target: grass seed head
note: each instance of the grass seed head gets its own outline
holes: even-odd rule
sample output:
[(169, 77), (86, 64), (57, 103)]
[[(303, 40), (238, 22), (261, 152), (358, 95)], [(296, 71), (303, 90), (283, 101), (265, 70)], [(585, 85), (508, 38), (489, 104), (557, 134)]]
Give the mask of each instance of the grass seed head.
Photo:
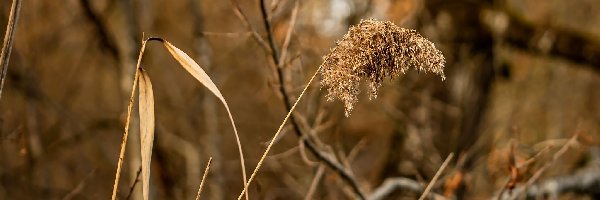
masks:
[(345, 103), (345, 115), (349, 116), (360, 92), (359, 86), (361, 78), (366, 78), (368, 83), (369, 99), (376, 98), (378, 90), (386, 76), (392, 79), (404, 73), (410, 68), (439, 75), (444, 80), (445, 76), (443, 71), (445, 60), (440, 50), (436, 49), (434, 44), (423, 37), (414, 30), (400, 28), (390, 21), (362, 20), (358, 25), (350, 27), (350, 29), (324, 59), (321, 69), (322, 80), (320, 84), (328, 89), (327, 100), (332, 101), (337, 98)]

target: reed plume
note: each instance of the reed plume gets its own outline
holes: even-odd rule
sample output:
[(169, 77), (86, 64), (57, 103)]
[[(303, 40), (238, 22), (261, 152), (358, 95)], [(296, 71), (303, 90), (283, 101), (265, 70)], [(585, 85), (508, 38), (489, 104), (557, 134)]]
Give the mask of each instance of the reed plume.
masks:
[(328, 90), (327, 98), (329, 102), (338, 99), (345, 103), (345, 115), (349, 116), (358, 99), (360, 80), (365, 77), (368, 83), (369, 99), (376, 98), (379, 89), (385, 77), (392, 79), (404, 73), (410, 68), (439, 75), (444, 80), (445, 76), (443, 71), (445, 60), (440, 50), (436, 49), (434, 44), (413, 30), (398, 27), (390, 21), (362, 20), (357, 26), (352, 26), (342, 39), (338, 41), (330, 53), (326, 55), (320, 71), (322, 76), (321, 85)]

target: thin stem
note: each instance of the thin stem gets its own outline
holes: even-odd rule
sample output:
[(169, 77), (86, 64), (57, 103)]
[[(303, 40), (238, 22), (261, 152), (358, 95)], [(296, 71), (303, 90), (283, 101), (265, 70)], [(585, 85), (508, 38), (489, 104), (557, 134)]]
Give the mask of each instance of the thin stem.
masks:
[(2, 69), (0, 77), (0, 98), (1, 98), (3, 86), (5, 81), (8, 68), (9, 60), (13, 44), (14, 39), (14, 35), (20, 12), (21, 0), (13, 0), (8, 21), (4, 39), (1, 53), (0, 54), (0, 65)]
[(433, 178), (425, 189), (420, 198), (419, 199), (419, 200), (423, 200), (424, 198), (428, 196), (429, 192), (441, 174), (450, 162), (452, 159), (454, 155), (454, 153), (450, 153), (450, 154), (446, 159), (442, 165), (440, 167), (436, 173)]
[(126, 198), (125, 199), (125, 200), (129, 200), (131, 198), (133, 191), (135, 188), (135, 187), (140, 180), (139, 177), (141, 173), (142, 169), (142, 167), (140, 166), (136, 174), (136, 177), (133, 184), (130, 187), (129, 192)]
[(325, 167), (322, 163), (318, 168), (313, 179), (304, 199), (305, 200), (315, 199), (313, 197), (314, 193), (315, 194), (317, 187), (318, 186), (325, 171)]
[(204, 183), (206, 179), (207, 175), (209, 171), (212, 160), (212, 157), (210, 157), (204, 172), (199, 188), (197, 193), (196, 200), (198, 200), (200, 199), (200, 195), (202, 191)]
[(245, 193), (248, 188), (248, 187), (256, 175), (258, 171), (262, 165), (269, 152), (275, 141), (275, 140), (281, 132), (284, 126), (290, 117), (292, 113), (295, 109), (298, 103), (301, 99), (320, 70), (320, 66), (319, 68), (313, 75), (307, 84), (298, 98), (289, 111), (273, 137), (274, 138), (270, 140), (269, 144), (266, 149), (249, 179), (247, 184), (245, 186), (241, 194), (239, 195), (238, 200), (241, 200)]
[(270, 51), (269, 47), (265, 41), (251, 25), (248, 21), (247, 17), (246, 16), (242, 11), (237, 0), (230, 0), (231, 5), (233, 10), (236, 15), (247, 29), (251, 32), (251, 34), (253, 37), (261, 47), (267, 51)]
[(122, 140), (119, 157), (117, 165), (117, 169), (114, 182), (112, 196), (111, 200), (116, 200), (120, 176), (121, 174), (125, 151), (128, 135), (130, 122), (131, 118), (131, 114), (134, 106), (135, 94), (138, 82), (139, 76), (139, 69), (141, 65), (141, 61), (145, 50), (146, 44), (148, 40), (153, 39), (151, 38), (143, 41), (142, 46), (140, 50), (136, 67), (136, 70), (133, 83), (131, 95), (129, 100), (127, 116)]
[(287, 54), (288, 54), (288, 48), (291, 40), (291, 36), (295, 26), (298, 12), (299, 8), (299, 0), (296, 0), (295, 3), (293, 10), (292, 9), (291, 19), (282, 48), (282, 52), (280, 56), (279, 61), (277, 64), (280, 67), (284, 67), (285, 62)]

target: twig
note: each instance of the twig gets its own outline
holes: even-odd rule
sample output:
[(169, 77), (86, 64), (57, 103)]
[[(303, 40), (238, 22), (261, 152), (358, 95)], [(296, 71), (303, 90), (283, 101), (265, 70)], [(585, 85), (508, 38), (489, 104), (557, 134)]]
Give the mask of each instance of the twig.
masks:
[(140, 166), (136, 174), (136, 177), (134, 181), (130, 187), (129, 192), (126, 198), (125, 199), (125, 200), (129, 200), (131, 197), (133, 193), (133, 191), (135, 188), (135, 187), (140, 180), (139, 177), (141, 173), (142, 169), (141, 166)]
[(365, 137), (359, 140), (359, 141), (350, 151), (346, 157), (346, 159), (348, 163), (352, 163), (358, 154), (365, 146), (367, 141)]
[[(263, 18), (263, 22), (267, 33), (268, 42), (271, 52), (272, 61), (277, 65), (280, 63), (279, 60), (280, 56), (275, 40), (274, 35), (272, 31), (271, 22), (269, 19), (269, 15), (266, 10), (267, 10), (267, 6), (265, 1), (264, 0), (260, 0), (260, 4), (261, 12)], [(278, 73), (279, 79), (282, 79), (283, 77), (280, 69), (277, 69)], [(285, 86), (284, 85), (280, 80), (280, 88)]]
[(291, 36), (296, 22), (299, 5), (299, 0), (296, 0), (295, 3), (294, 8), (292, 12), (291, 19), (288, 29), (282, 48), (282, 52), (279, 59), (279, 62), (277, 63), (278, 67), (283, 67), (286, 60), (285, 61), (287, 54), (289, 45), (291, 40)]
[(14, 39), (14, 35), (20, 12), (21, 0), (13, 0), (10, 12), (4, 39), (1, 53), (0, 54), (0, 65), (2, 69), (2, 73), (0, 77), (0, 99), (1, 97), (3, 88), (8, 68), (9, 60), (13, 44)]
[(73, 199), (74, 196), (81, 192), (87, 183), (88, 180), (95, 174), (96, 170), (96, 168), (94, 168), (85, 176), (75, 188), (62, 199), (63, 200), (68, 200)]
[(308, 200), (315, 199), (312, 197), (316, 191), (318, 185), (324, 173), (325, 169), (325, 165), (321, 164), (318, 168), (313, 179), (304, 199), (304, 200)]
[(230, 2), (232, 6), (233, 11), (243, 24), (251, 33), (253, 37), (259, 44), (262, 48), (268, 52), (270, 51), (268, 44), (265, 41), (251, 25), (248, 21), (247, 17), (246, 16), (242, 11), (237, 0), (230, 0)]
[(544, 153), (549, 151), (551, 149), (552, 145), (547, 145), (549, 146), (546, 146), (533, 156), (525, 161), (521, 163), (519, 163), (516, 167), (519, 169), (527, 166), (531, 164), (537, 160), (537, 158), (541, 157)]
[[(302, 140), (298, 140), (299, 146), (299, 154), (301, 158), (304, 162), (306, 165), (310, 166), (314, 166), (318, 164), (318, 162), (312, 161), (310, 160), (306, 154), (305, 149), (305, 144), (303, 143), (304, 139), (300, 139)], [(307, 137), (305, 134), (303, 137)]]
[[(554, 164), (569, 148), (569, 146), (574, 145), (577, 140), (579, 133), (580, 132), (576, 132), (570, 140), (566, 143), (553, 155), (552, 159), (534, 173), (532, 176), (526, 183), (522, 188), (521, 190), (515, 192), (509, 199), (516, 199), (526, 191), (527, 191), (527, 188), (531, 187), (535, 181), (537, 181), (545, 171), (546, 170)], [(498, 194), (501, 195), (503, 194)]]
[[(281, 153), (273, 155), (271, 155), (267, 157), (268, 159), (277, 160), (282, 159), (288, 157), (293, 154), (297, 152), (299, 150), (299, 146), (295, 146)], [(268, 143), (267, 144), (268, 146)]]
[(454, 155), (454, 153), (450, 153), (449, 155), (436, 173), (435, 175), (426, 188), (419, 199), (419, 200), (423, 200), (426, 197), (433, 186), (443, 171), (452, 159)]
[(241, 36), (245, 36), (252, 35), (252, 33), (250, 32), (217, 32), (204, 31), (197, 33), (202, 36), (223, 37), (234, 37), (236, 38)]
[(205, 181), (210, 168), (211, 163), (212, 159), (212, 157), (210, 157), (204, 172), (204, 174), (201, 181), (196, 198), (196, 200), (198, 200), (200, 199), (200, 195), (202, 191), (203, 187)]
[[(388, 178), (384, 181), (382, 185), (375, 189), (373, 193), (369, 196), (368, 200), (381, 200), (383, 199), (393, 192), (398, 189), (405, 189), (413, 191), (419, 193), (423, 192), (423, 186), (414, 180), (402, 177), (396, 177), (394, 178)], [(430, 196), (432, 196), (436, 199), (446, 199), (446, 198), (438, 194), (430, 192)]]
[[(161, 137), (157, 140), (160, 147), (167, 149), (172, 149), (176, 153), (183, 157), (185, 161), (185, 166), (186, 172), (188, 177), (197, 177), (201, 176), (201, 170), (198, 166), (202, 163), (200, 160), (201, 156), (199, 154), (200, 151), (196, 148), (196, 145), (187, 140), (184, 139), (170, 131), (161, 123), (156, 123), (156, 129), (159, 137)], [(197, 184), (192, 180), (195, 178), (188, 178), (187, 186), (191, 186)]]
[(98, 34), (100, 41), (102, 45), (114, 59), (118, 61), (120, 59), (118, 49), (116, 45), (113, 40), (111, 40), (107, 26), (101, 19), (94, 11), (90, 3), (90, 0), (79, 0), (86, 17), (91, 21), (95, 28)]
[[(592, 197), (598, 197), (600, 194), (600, 163), (592, 161), (588, 161), (588, 166), (578, 171), (574, 174), (570, 175), (553, 178), (546, 180), (541, 183), (529, 186), (526, 192), (524, 191), (525, 187), (517, 187), (514, 191), (525, 192), (528, 199), (535, 199), (539, 197), (542, 197), (550, 199), (557, 199), (560, 194), (568, 193), (583, 194), (589, 195)], [(505, 195), (501, 192), (500, 192), (497, 199), (509, 199), (514, 197)]]
[(498, 200), (502, 198), (502, 194), (508, 189), (510, 190), (514, 189), (518, 179), (519, 179), (518, 170), (527, 166), (535, 162), (537, 158), (541, 157), (544, 153), (549, 151), (551, 149), (552, 145), (547, 145), (533, 156), (525, 161), (521, 163), (517, 164), (515, 163), (514, 150), (514, 141), (511, 140), (511, 151), (510, 156), (511, 154), (510, 161), (511, 165), (510, 166), (510, 174), (509, 176), (505, 182), (503, 187), (495, 198), (492, 198)]

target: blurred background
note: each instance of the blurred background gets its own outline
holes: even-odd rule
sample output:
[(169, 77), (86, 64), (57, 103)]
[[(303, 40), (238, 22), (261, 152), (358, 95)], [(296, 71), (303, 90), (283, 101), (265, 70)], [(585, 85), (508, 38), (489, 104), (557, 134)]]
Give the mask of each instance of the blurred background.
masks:
[[(514, 185), (522, 187), (537, 174), (541, 176), (531, 186), (566, 178), (581, 181), (578, 175), (585, 173), (599, 183), (600, 159), (600, 13), (600, 0), (453, 0), (266, 0), (265, 4), (276, 47), (288, 54), (283, 61), (284, 79), (292, 100), (296, 98), (329, 51), (350, 27), (363, 19), (373, 18), (391, 21), (399, 26), (416, 30), (435, 44), (446, 57), (445, 81), (434, 75), (412, 71), (383, 85), (378, 98), (370, 101), (363, 91), (351, 116), (346, 119), (341, 101), (327, 102), (317, 83), (312, 84), (297, 110), (298, 118), (322, 144), (350, 169), (364, 193), (371, 194), (388, 178), (403, 177), (426, 186), (450, 152), (456, 154), (431, 191), (451, 199), (489, 199)], [(108, 199), (111, 194), (137, 56), (143, 36), (162, 37), (190, 55), (205, 69), (227, 100), (240, 133), (248, 174), (252, 170), (287, 112), (269, 51), (255, 39), (252, 30), (269, 42), (259, 0), (172, 0), (73, 0), (59, 1), (25, 0), (22, 5), (6, 80), (0, 103), (0, 199)], [(203, 194), (203, 199), (234, 199), (243, 188), (235, 138), (225, 109), (213, 95), (182, 69), (160, 44), (150, 42), (142, 63), (153, 82), (156, 108), (156, 133), (152, 160), (151, 199), (194, 199), (208, 157), (214, 158)], [(355, 199), (346, 182), (304, 148), (289, 123), (249, 190), (251, 199)], [(135, 178), (140, 167), (138, 121), (132, 121), (118, 199), (141, 199), (141, 189)], [(599, 184), (590, 188), (560, 191), (555, 194), (562, 199), (600, 199)], [(382, 199), (417, 199), (421, 192), (399, 187)], [(0, 26), (4, 34), (11, 3), (7, 0), (0, 3)], [(237, 5), (247, 21), (236, 15)], [(577, 143), (566, 142), (577, 133)], [(285, 38), (291, 27), (292, 31), (286, 46)]]

